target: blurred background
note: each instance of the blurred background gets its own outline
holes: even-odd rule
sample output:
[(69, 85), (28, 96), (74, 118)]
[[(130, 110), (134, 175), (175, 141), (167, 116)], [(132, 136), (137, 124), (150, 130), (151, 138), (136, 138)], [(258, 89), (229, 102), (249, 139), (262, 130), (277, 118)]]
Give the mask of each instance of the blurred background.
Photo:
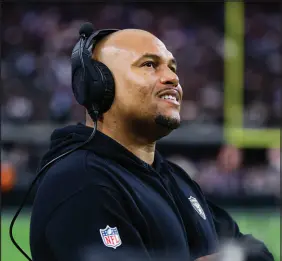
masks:
[[(194, 179), (198, 182), (207, 196), (216, 203), (228, 209), (245, 233), (250, 233), (264, 241), (275, 256), (275, 260), (280, 260), (280, 170), (281, 154), (279, 141), (271, 146), (250, 146), (242, 148), (228, 142), (224, 137), (225, 109), (233, 104), (226, 104), (224, 95), (227, 87), (224, 79), (225, 49), (225, 13), (224, 4), (193, 3), (136, 3), (132, 4), (80, 3), (73, 1), (68, 4), (57, 4), (20, 3), (3, 5), (2, 14), (2, 35), (1, 79), (2, 83), (1, 134), (1, 185), (2, 199), (1, 256), (3, 261), (20, 261), (25, 260), (11, 243), (8, 234), (8, 227), (11, 219), (35, 175), (41, 157), (48, 148), (49, 136), (54, 129), (71, 123), (84, 121), (84, 111), (76, 102), (72, 93), (71, 86), (70, 53), (78, 38), (78, 31), (81, 24), (86, 21), (91, 21), (97, 29), (108, 28), (140, 28), (150, 31), (163, 41), (176, 58), (178, 65), (178, 72), (184, 93), (184, 100), (181, 112), (183, 122), (182, 127), (158, 143), (158, 148), (167, 158), (181, 166)], [(257, 129), (277, 129), (281, 128), (282, 68), (282, 9), (279, 3), (253, 4), (245, 4), (244, 47), (244, 76), (242, 89), (243, 105), (243, 123), (246, 128)], [(29, 215), (34, 192), (14, 228), (14, 234), (20, 245), (29, 253)], [(234, 81), (238, 75), (234, 72)]]

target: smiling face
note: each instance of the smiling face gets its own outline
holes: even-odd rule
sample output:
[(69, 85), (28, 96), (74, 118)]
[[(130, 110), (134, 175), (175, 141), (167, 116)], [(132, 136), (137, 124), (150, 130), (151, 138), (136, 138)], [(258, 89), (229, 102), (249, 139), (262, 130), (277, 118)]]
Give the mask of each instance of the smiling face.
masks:
[(118, 120), (127, 121), (131, 124), (139, 127), (147, 128), (146, 131), (155, 130), (170, 131), (178, 127), (180, 123), (180, 106), (182, 98), (182, 91), (176, 71), (176, 62), (173, 56), (159, 39), (147, 32), (141, 30), (127, 29), (115, 33), (109, 36), (106, 40), (101, 42), (97, 47), (94, 53), (94, 58), (99, 60), (107, 65), (113, 74), (115, 81), (116, 89), (114, 102), (110, 110), (105, 115), (113, 115)]

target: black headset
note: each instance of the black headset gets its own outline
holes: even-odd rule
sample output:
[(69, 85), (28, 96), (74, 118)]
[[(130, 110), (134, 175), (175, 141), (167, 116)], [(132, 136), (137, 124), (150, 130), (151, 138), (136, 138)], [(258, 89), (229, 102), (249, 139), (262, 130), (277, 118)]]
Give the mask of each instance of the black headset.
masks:
[(109, 29), (99, 30), (95, 32), (91, 23), (86, 23), (81, 28), (79, 32), (80, 34), (80, 39), (73, 49), (71, 57), (72, 71), (72, 86), (73, 92), (78, 103), (86, 108), (92, 119), (95, 120), (104, 113), (109, 110), (113, 102), (115, 93), (115, 85), (112, 73), (106, 65), (92, 58), (92, 53), (95, 48), (97, 43), (103, 38), (112, 33), (118, 31), (118, 29)]
[(98, 118), (104, 113), (109, 110), (113, 102), (115, 94), (115, 87), (113, 75), (106, 65), (92, 58), (92, 53), (96, 45), (101, 39), (114, 32), (119, 31), (119, 29), (109, 29), (99, 30), (95, 32), (91, 23), (84, 23), (79, 30), (80, 38), (73, 49), (71, 57), (72, 81), (72, 89), (77, 102), (81, 105), (85, 107), (94, 122), (94, 127), (90, 136), (86, 141), (74, 148), (60, 155), (44, 165), (37, 173), (35, 178), (32, 182), (19, 208), (12, 219), (9, 230), (9, 234), (12, 242), (19, 251), (30, 261), (33, 261), (16, 242), (13, 235), (13, 227), (32, 190), (32, 189), (39, 179), (53, 163), (83, 146), (91, 141), (96, 132)]

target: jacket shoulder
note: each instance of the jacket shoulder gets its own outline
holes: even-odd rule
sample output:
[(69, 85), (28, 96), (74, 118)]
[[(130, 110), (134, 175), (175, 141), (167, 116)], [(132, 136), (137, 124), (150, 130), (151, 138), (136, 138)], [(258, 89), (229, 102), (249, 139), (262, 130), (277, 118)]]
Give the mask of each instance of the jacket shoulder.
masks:
[[(53, 207), (59, 204), (79, 191), (92, 184), (100, 186), (111, 188), (113, 187), (110, 180), (105, 174), (105, 170), (103, 167), (103, 161), (97, 156), (95, 154), (85, 150), (78, 150), (55, 162), (51, 166), (43, 175), (39, 184), (36, 196), (35, 201), (42, 202), (48, 197), (48, 203)], [(91, 170), (89, 167), (89, 160), (91, 160)]]

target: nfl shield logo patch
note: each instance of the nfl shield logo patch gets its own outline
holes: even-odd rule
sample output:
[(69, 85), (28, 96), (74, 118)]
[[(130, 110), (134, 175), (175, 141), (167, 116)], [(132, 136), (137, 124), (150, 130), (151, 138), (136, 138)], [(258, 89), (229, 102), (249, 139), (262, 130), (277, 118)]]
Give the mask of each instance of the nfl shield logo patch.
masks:
[(202, 208), (196, 198), (195, 198), (191, 196), (190, 195), (189, 199), (193, 207), (201, 217), (205, 220), (206, 220), (206, 217), (204, 212)]
[(105, 246), (110, 247), (115, 249), (122, 244), (119, 234), (118, 230), (116, 227), (112, 228), (111, 227), (107, 225), (105, 229), (100, 229), (100, 234), (102, 238), (103, 242)]

